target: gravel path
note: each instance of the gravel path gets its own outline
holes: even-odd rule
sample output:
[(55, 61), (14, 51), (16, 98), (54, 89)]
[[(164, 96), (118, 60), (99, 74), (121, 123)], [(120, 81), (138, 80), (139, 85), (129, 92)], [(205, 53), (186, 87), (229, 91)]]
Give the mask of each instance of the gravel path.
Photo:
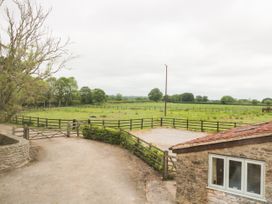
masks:
[(105, 204), (111, 203), (115, 204), (166, 203), (174, 203), (174, 197), (167, 190), (164, 183), (154, 171), (139, 159), (120, 147), (78, 138), (55, 138), (49, 139), (32, 141), (32, 145), (38, 151), (36, 160), (30, 163), (26, 166), (12, 171), (0, 174), (0, 204), (6, 204), (53, 203), (61, 204), (80, 203)]
[(167, 149), (174, 145), (180, 143), (200, 137), (207, 135), (207, 133), (188, 131), (179, 129), (163, 128), (155, 128), (157, 129), (153, 129), (139, 130), (131, 131), (131, 133), (141, 138), (146, 141), (151, 143), (159, 147), (164, 150), (169, 150)]

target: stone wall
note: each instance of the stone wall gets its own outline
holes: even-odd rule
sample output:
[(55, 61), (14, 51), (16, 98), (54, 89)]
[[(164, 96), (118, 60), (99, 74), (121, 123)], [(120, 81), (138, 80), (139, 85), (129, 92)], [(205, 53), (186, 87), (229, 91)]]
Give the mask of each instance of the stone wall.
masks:
[(18, 141), (19, 142), (13, 143), (15, 144), (1, 145), (0, 148), (0, 172), (7, 170), (13, 169), (14, 168), (19, 167), (25, 164), (30, 160), (29, 151), (30, 146), (29, 141), (23, 138), (16, 137), (8, 134), (5, 135), (7, 136)]
[(211, 153), (257, 160), (265, 161), (266, 164), (265, 169), (265, 197), (268, 203), (272, 203), (272, 143), (270, 142), (268, 143), (240, 146), (222, 149), (188, 153), (178, 154), (177, 159), (177, 175), (176, 179), (177, 183), (177, 193), (176, 197), (177, 203), (187, 204), (188, 203), (197, 204), (212, 203), (217, 204), (240, 203), (253, 203), (263, 203), (251, 199), (216, 190), (208, 189), (208, 154)]

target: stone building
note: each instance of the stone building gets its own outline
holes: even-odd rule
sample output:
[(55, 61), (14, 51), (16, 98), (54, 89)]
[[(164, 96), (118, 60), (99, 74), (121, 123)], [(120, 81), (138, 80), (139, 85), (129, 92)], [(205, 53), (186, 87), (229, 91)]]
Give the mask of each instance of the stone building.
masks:
[(187, 204), (188, 203), (202, 204), (209, 203), (221, 204), (236, 203), (272, 203), (272, 122), (236, 128), (220, 133), (214, 134), (199, 138), (180, 144), (176, 145), (171, 148), (174, 153), (177, 153), (177, 192), (176, 197), (177, 203)]

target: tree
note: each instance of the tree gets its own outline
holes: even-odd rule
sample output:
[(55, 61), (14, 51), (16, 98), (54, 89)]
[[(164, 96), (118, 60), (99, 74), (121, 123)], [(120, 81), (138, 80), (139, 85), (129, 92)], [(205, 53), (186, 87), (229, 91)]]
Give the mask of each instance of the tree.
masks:
[(92, 92), (93, 100), (93, 102), (99, 104), (105, 102), (106, 102), (107, 98), (107, 97), (104, 91), (101, 89), (96, 88), (96, 90), (95, 88)]
[(195, 98), (195, 101), (198, 102), (203, 102), (203, 97), (199, 95), (198, 94)]
[(272, 103), (272, 98), (264, 98), (262, 101), (262, 103), (268, 106), (270, 106)]
[(117, 101), (122, 101), (123, 97), (120, 93), (118, 93), (115, 98), (116, 98)]
[(46, 81), (48, 85), (48, 90), (46, 94), (47, 95), (47, 99), (46, 101), (48, 105), (48, 107), (51, 107), (51, 104), (54, 103), (55, 103), (56, 106), (57, 102), (55, 95), (56, 93), (56, 85), (57, 79), (55, 77), (51, 77), (46, 80)]
[(209, 101), (208, 96), (203, 96), (202, 99), (203, 102), (208, 102)]
[(259, 103), (260, 102), (256, 99), (253, 99), (252, 101), (252, 105), (258, 105)]
[(64, 77), (62, 77), (58, 79), (55, 84), (55, 96), (58, 102), (58, 104), (59, 106), (64, 105), (71, 105), (73, 100), (73, 96), (76, 95), (77, 89), (78, 88), (77, 83), (74, 77), (70, 77), (66, 78)]
[(88, 104), (92, 103), (92, 96), (91, 89), (89, 87), (85, 86), (81, 88), (79, 92), (80, 92), (80, 100), (82, 104)]
[(221, 101), (222, 104), (232, 104), (236, 101), (235, 100), (232, 96), (223, 96), (220, 101)]
[(175, 94), (173, 95), (168, 97), (169, 101), (175, 103), (180, 103), (182, 101), (181, 94)]
[(155, 88), (154, 88), (149, 92), (148, 96), (149, 100), (157, 102), (161, 100), (163, 96), (163, 93), (159, 90), (161, 89)]
[[(22, 1), (14, 1), (4, 8), (7, 21), (7, 24), (1, 24), (0, 26), (4, 31), (0, 33), (0, 114), (7, 114), (10, 116), (17, 112), (20, 105), (21, 105), (18, 96), (20, 96), (24, 87), (31, 83), (30, 76), (37, 80), (44, 79), (55, 73), (64, 67), (67, 61), (71, 58), (67, 49), (68, 41), (62, 43), (60, 38), (53, 38), (50, 33), (47, 33), (45, 22), (50, 12), (43, 10), (41, 6), (32, 4), (33, 1), (28, 0)], [(19, 14), (14, 17), (14, 13)]]
[(194, 100), (194, 95), (191, 93), (183, 93), (182, 95), (181, 93), (181, 98), (182, 102), (193, 102)]

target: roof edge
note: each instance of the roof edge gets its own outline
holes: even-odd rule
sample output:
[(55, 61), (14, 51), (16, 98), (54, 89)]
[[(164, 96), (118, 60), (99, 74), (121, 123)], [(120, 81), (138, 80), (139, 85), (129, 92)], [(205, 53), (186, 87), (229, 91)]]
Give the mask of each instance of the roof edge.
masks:
[(269, 134), (255, 135), (251, 137), (238, 138), (235, 140), (223, 140), (207, 143), (201, 143), (189, 146), (182, 147), (178, 148), (179, 147), (173, 148), (176, 146), (172, 146), (171, 148), (168, 148), (174, 152), (172, 153), (178, 153), (176, 154), (184, 153), (197, 152), (215, 149), (219, 149), (237, 146), (241, 146), (251, 144), (258, 144), (268, 142), (272, 142), (272, 135), (270, 132)]

